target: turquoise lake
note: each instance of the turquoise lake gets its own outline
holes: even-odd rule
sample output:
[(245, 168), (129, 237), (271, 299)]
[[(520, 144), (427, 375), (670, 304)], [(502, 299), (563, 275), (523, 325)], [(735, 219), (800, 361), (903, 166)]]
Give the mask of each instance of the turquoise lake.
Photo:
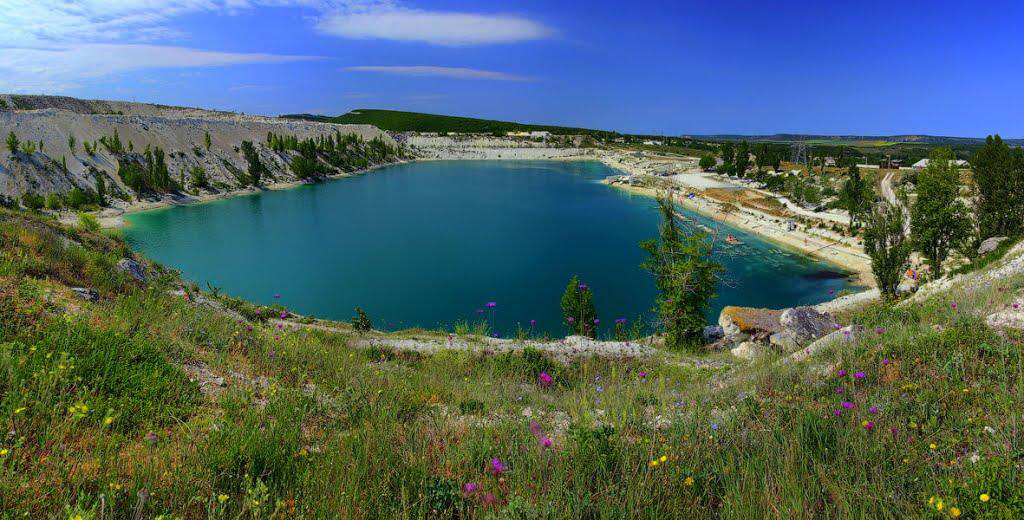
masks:
[[(514, 335), (517, 325), (536, 320), (535, 332), (564, 335), (558, 301), (573, 273), (592, 288), (600, 319), (605, 325), (619, 318), (649, 320), (655, 294), (652, 276), (639, 267), (645, 256), (637, 245), (640, 240), (656, 237), (659, 218), (654, 200), (605, 186), (599, 180), (620, 173), (596, 161), (430, 161), (391, 166), (364, 175), (193, 205), (129, 214), (125, 236), (131, 246), (151, 258), (175, 269), (205, 289), (208, 282), (227, 294), (263, 304), (281, 304), (301, 314), (348, 321), (357, 305), (366, 310), (376, 328), (391, 330), (414, 327), (451, 329), (456, 321), (486, 319), (500, 336)], [(727, 269), (728, 285), (721, 285), (708, 315), (714, 322), (724, 304), (777, 308), (825, 301), (852, 283), (835, 268), (684, 210), (684, 214), (705, 225), (737, 236), (744, 244), (719, 248), (718, 257)], [(486, 302), (497, 302), (495, 309), (486, 309)]]

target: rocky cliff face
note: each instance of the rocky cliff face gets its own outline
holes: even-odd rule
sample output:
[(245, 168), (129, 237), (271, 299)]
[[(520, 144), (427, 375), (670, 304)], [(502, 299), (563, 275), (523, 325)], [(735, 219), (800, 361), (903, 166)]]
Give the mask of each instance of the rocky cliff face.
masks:
[[(240, 176), (248, 167), (241, 149), (242, 141), (253, 141), (262, 163), (267, 167), (267, 182), (297, 180), (288, 163), (298, 152), (292, 150), (274, 151), (267, 146), (267, 133), (296, 136), (299, 140), (339, 134), (354, 134), (367, 141), (379, 137), (392, 146), (396, 143), (385, 133), (369, 125), (343, 125), (282, 119), (185, 108), (122, 102), (90, 101), (64, 97), (0, 95), (0, 142), (13, 131), (20, 141), (34, 143), (35, 151), (10, 153), (5, 145), (0, 150), (0, 195), (16, 198), (29, 192), (44, 195), (51, 193), (65, 194), (76, 187), (85, 190), (94, 189), (97, 177), (102, 177), (113, 192), (132, 193), (118, 174), (118, 161), (131, 153), (140, 154), (148, 147), (164, 149), (170, 177), (176, 181), (184, 177), (187, 190), (189, 173), (196, 166), (203, 168), (213, 189), (233, 189), (241, 185)], [(98, 140), (113, 136), (115, 129), (126, 150), (121, 154), (114, 154)], [(204, 143), (207, 132), (211, 136), (209, 149)], [(91, 155), (85, 148), (85, 144), (96, 149)], [(73, 150), (69, 142), (73, 136), (75, 145)]]

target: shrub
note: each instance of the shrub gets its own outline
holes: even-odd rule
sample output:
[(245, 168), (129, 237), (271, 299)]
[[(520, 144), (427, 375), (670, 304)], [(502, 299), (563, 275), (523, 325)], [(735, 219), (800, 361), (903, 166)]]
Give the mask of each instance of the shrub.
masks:
[(360, 307), (356, 307), (355, 310), (356, 314), (353, 318), (351, 324), (356, 331), (363, 332), (369, 332), (372, 328), (372, 323), (364, 311)]
[(561, 306), (564, 322), (575, 335), (591, 337), (596, 337), (598, 320), (592, 292), (586, 284), (581, 283), (578, 276), (574, 275), (570, 280), (561, 299)]
[(87, 213), (80, 213), (78, 216), (78, 225), (79, 229), (90, 232), (100, 232), (101, 227), (97, 219), (94, 215)]

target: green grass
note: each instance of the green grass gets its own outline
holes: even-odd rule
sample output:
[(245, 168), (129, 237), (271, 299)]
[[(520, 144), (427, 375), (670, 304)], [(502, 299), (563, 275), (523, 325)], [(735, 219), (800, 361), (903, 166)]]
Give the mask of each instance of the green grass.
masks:
[[(995, 286), (958, 289), (903, 307), (872, 306), (842, 318), (865, 326), (865, 333), (842, 349), (823, 353), (809, 365), (778, 365), (771, 359), (751, 365), (730, 362), (697, 369), (692, 362), (728, 359), (663, 352), (649, 360), (619, 361), (588, 359), (561, 366), (533, 349), (493, 356), (447, 350), (433, 355), (355, 348), (358, 334), (297, 328), (281, 330), (256, 318), (256, 309), (241, 301), (227, 304), (249, 318), (241, 321), (170, 292), (182, 282), (166, 271), (143, 285), (108, 271), (125, 252), (118, 240), (75, 230), (76, 243), (50, 239), (70, 233), (53, 222), (0, 213), (0, 477), (0, 518), (121, 518), (171, 516), (177, 518), (908, 518), (948, 518), (954, 506), (967, 518), (1015, 518), (1024, 514), (1023, 437), (1020, 408), (1024, 363), (1021, 337), (994, 334), (976, 316), (1005, 306), (1024, 286), (1024, 276), (1005, 279)], [(199, 366), (226, 380), (225, 388), (190, 381), (184, 369)], [(101, 301), (86, 304), (66, 291), (70, 283), (101, 288)], [(554, 376), (550, 388), (536, 383), (541, 370)], [(500, 475), (489, 470), (495, 456), (508, 466)]]

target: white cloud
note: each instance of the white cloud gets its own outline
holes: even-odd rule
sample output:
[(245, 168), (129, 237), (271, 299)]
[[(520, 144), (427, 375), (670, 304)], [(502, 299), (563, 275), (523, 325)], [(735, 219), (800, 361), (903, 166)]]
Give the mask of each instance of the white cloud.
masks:
[(319, 29), (325, 33), (353, 39), (382, 39), (455, 46), (508, 43), (543, 39), (551, 36), (554, 32), (544, 25), (522, 17), (512, 15), (482, 14), (430, 11), (385, 5), (377, 5), (369, 8), (359, 9), (347, 9), (325, 15), (318, 25)]
[(135, 44), (81, 44), (58, 48), (4, 48), (0, 54), (0, 91), (62, 91), (74, 87), (79, 81), (147, 68), (204, 67), (262, 63), (279, 63), (319, 59), (315, 57), (253, 53), (233, 53), (206, 51), (181, 47)]
[(532, 81), (536, 78), (521, 76), (500, 72), (468, 68), (433, 66), (351, 66), (345, 70), (375, 72), (398, 75), (417, 76), (435, 76), (465, 79), (475, 79), (509, 81)]

